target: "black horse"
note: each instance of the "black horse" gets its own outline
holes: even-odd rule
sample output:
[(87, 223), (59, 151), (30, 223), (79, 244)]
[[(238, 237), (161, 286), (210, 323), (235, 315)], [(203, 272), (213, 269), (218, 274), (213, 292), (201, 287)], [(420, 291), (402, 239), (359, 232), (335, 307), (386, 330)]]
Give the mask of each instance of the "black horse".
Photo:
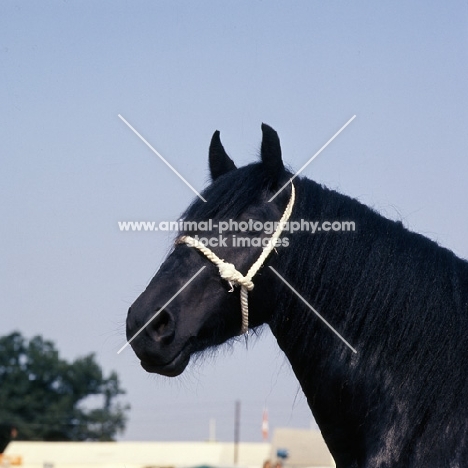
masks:
[[(289, 360), (306, 396), (311, 409), (338, 467), (380, 467), (451, 468), (468, 466), (468, 263), (425, 237), (408, 231), (401, 223), (386, 219), (357, 201), (304, 178), (295, 178), (295, 198), (290, 221), (311, 220), (332, 223), (352, 220), (356, 228), (352, 232), (316, 231), (282, 232), (280, 240), (252, 281), (255, 285), (248, 292), (249, 327), (253, 329), (267, 323)], [(210, 145), (209, 160), (212, 183), (203, 193), (206, 203), (196, 199), (183, 215), (184, 221), (213, 221), (212, 231), (205, 231), (206, 225), (194, 232), (184, 228), (174, 248), (146, 289), (130, 308), (127, 320), (127, 336), (145, 371), (171, 376), (181, 374), (194, 354), (240, 335), (242, 327), (239, 291), (221, 277), (217, 267), (187, 236), (212, 239), (210, 251), (234, 265), (243, 278), (264, 248), (253, 239), (264, 241), (272, 234), (251, 229), (240, 233), (234, 230), (224, 233), (226, 242), (220, 242), (219, 232), (213, 227), (221, 221), (279, 221), (291, 201), (293, 186), (290, 182), (273, 200), (268, 202), (292, 176), (283, 165), (279, 140), (274, 130), (264, 124), (260, 162), (237, 169), (225, 151), (216, 131)], [(283, 280), (287, 281), (357, 352), (353, 351), (328, 328)], [(243, 248), (233, 246), (238, 237), (250, 240)]]

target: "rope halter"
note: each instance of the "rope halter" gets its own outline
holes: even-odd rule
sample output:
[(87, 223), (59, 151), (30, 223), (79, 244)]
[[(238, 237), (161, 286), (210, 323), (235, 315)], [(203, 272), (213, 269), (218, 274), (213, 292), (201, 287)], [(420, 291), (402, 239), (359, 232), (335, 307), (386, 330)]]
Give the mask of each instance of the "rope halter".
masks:
[(181, 236), (176, 240), (175, 244), (185, 244), (198, 250), (207, 258), (218, 267), (219, 273), (221, 277), (228, 282), (231, 287), (230, 293), (234, 290), (234, 286), (240, 286), (240, 297), (242, 318), (241, 335), (248, 333), (248, 291), (251, 291), (254, 287), (252, 280), (254, 276), (263, 265), (268, 256), (275, 247), (276, 242), (284, 229), (292, 211), (295, 199), (295, 188), (291, 182), (291, 195), (289, 201), (276, 229), (258, 258), (250, 268), (245, 276), (237, 270), (233, 264), (226, 262), (220, 258), (212, 251), (202, 243), (196, 239), (189, 236)]

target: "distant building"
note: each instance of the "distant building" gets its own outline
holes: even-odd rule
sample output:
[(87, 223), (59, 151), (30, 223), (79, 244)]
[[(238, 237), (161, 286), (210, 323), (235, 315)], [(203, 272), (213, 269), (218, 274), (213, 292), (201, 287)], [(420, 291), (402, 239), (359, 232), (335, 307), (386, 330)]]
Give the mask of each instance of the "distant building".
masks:
[[(5, 460), (21, 459), (21, 468), (163, 468), (178, 468), (207, 466), (212, 467), (233, 467), (234, 444), (217, 442), (63, 442), (13, 441), (9, 444), (4, 455)], [(260, 468), (264, 460), (268, 458), (270, 451), (270, 443), (240, 443), (239, 448), (239, 467)]]
[[(19, 466), (23, 468), (184, 468), (234, 468), (234, 444), (218, 442), (61, 442), (12, 441), (4, 452), (3, 466)], [(277, 449), (285, 449), (289, 455), (283, 464), (287, 468), (330, 468), (335, 466), (319, 432), (293, 429), (277, 429), (274, 434), (272, 443), (240, 443), (238, 453), (238, 468), (261, 468), (265, 460), (269, 459), (275, 464)]]

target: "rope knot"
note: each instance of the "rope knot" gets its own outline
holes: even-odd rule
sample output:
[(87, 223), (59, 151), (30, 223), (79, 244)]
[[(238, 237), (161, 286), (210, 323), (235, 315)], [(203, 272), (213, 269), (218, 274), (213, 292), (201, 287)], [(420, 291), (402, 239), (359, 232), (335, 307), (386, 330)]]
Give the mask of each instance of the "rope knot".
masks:
[(248, 278), (244, 277), (235, 267), (232, 263), (223, 262), (219, 264), (218, 263), (218, 267), (221, 278), (225, 279), (227, 281), (232, 285), (239, 285), (244, 287), (248, 290), (252, 290), (254, 286), (253, 282)]
[(237, 280), (240, 274), (232, 263), (222, 262), (224, 263), (219, 264), (218, 266), (220, 274), (221, 277), (226, 280), (234, 282), (237, 282)]

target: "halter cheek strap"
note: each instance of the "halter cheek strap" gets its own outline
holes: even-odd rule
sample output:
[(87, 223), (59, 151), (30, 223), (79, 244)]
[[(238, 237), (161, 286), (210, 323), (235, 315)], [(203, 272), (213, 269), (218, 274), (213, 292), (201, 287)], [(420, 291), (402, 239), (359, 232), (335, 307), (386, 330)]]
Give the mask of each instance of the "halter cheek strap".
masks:
[(198, 250), (202, 253), (213, 263), (218, 267), (220, 276), (230, 284), (232, 293), (234, 286), (240, 286), (240, 295), (242, 319), (241, 335), (248, 333), (248, 291), (251, 291), (254, 287), (252, 280), (254, 276), (262, 266), (269, 255), (274, 248), (277, 240), (280, 236), (290, 217), (293, 207), (295, 199), (295, 188), (291, 182), (291, 195), (289, 201), (276, 229), (258, 258), (250, 268), (245, 276), (240, 273), (232, 263), (227, 263), (207, 247), (197, 240), (189, 236), (181, 236), (176, 240), (176, 244), (185, 244)]

